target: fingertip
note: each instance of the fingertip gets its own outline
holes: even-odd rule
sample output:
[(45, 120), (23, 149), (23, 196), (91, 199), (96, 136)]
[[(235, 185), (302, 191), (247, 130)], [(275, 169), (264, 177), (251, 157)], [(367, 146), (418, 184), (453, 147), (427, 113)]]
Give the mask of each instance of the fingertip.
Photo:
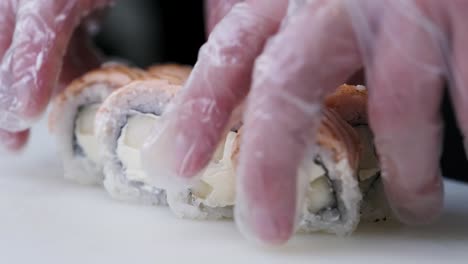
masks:
[[(390, 199), (390, 204), (394, 214), (400, 221), (408, 225), (425, 225), (430, 224), (436, 221), (440, 216), (442, 212), (443, 204), (443, 191), (436, 189), (432, 193), (424, 195), (406, 196), (397, 197), (393, 196)], [(401, 201), (403, 197), (405, 200)]]
[[(271, 208), (266, 207), (254, 208), (250, 206), (246, 201), (241, 198), (236, 200), (235, 215), (235, 222), (238, 229), (243, 236), (248, 241), (255, 244), (265, 246), (276, 246), (284, 244), (290, 239), (294, 232), (295, 224), (290, 217), (278, 217), (273, 214)], [(237, 195), (240, 197), (246, 197), (243, 195)]]
[(29, 130), (27, 130), (19, 132), (10, 132), (2, 130), (0, 130), (0, 140), (1, 144), (7, 152), (12, 153), (17, 153), (21, 151), (27, 143), (29, 139)]
[(390, 166), (396, 166), (391, 164), (392, 161), (384, 160), (385, 165), (382, 165), (384, 170), (383, 178), (386, 196), (393, 213), (402, 223), (409, 225), (423, 225), (432, 223), (438, 219), (442, 213), (443, 203), (443, 182), (439, 170), (431, 175), (426, 175), (425, 180), (415, 181), (410, 180), (406, 181), (400, 181), (401, 177), (409, 177), (407, 176), (397, 175), (396, 169), (389, 169)]
[(224, 134), (225, 128), (229, 119), (229, 112), (220, 110), (218, 106), (222, 102), (209, 98), (200, 98), (187, 96), (183, 103), (179, 107), (171, 116), (171, 126), (174, 133), (174, 143), (175, 167), (179, 176), (186, 178), (191, 178), (198, 174), (210, 161)]
[(152, 134), (147, 138), (141, 150), (142, 164), (145, 171), (153, 185), (165, 189), (167, 189), (177, 184), (175, 183), (177, 176), (175, 165), (175, 154), (173, 146), (175, 139), (175, 132), (167, 124), (165, 119), (164, 119), (154, 127)]
[(209, 160), (201, 157), (200, 148), (197, 144), (197, 137), (190, 134), (190, 130), (183, 130), (177, 126), (177, 119), (173, 119), (176, 115), (169, 113), (169, 115), (162, 118), (161, 122), (156, 124), (151, 135), (146, 141), (141, 151), (142, 163), (144, 169), (154, 185), (166, 189), (176, 189), (190, 186)]
[[(240, 149), (239, 165), (237, 169), (236, 206), (235, 211), (236, 223), (240, 231), (249, 241), (262, 245), (280, 245), (286, 243), (294, 233), (298, 217), (298, 193), (297, 168), (301, 154), (300, 147), (291, 147), (291, 141), (283, 137), (272, 136), (273, 132), (263, 133), (255, 130), (250, 123), (245, 125), (250, 129), (245, 131)], [(285, 151), (288, 155), (284, 156)]]

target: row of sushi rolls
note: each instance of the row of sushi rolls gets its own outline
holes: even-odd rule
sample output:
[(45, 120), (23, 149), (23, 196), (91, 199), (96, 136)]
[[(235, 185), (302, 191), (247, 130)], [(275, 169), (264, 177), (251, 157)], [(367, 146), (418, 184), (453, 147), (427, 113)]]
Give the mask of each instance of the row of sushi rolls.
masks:
[[(164, 188), (154, 181), (153, 172), (145, 171), (141, 151), (147, 139), (158, 126), (169, 104), (176, 98), (191, 72), (192, 66), (173, 64), (158, 64), (145, 69), (140, 69), (115, 63), (104, 65), (81, 76), (72, 82), (54, 99), (49, 117), (50, 132), (55, 138), (64, 169), (64, 177), (81, 184), (94, 184), (102, 186), (117, 201), (169, 207), (178, 217), (200, 220), (232, 219), (235, 205), (236, 167), (242, 133), (242, 124), (238, 125), (227, 133), (207, 166), (193, 184), (176, 188)], [(344, 84), (326, 98), (321, 124), (316, 137), (316, 151), (304, 159), (298, 171), (301, 185), (305, 192), (300, 208), (300, 220), (297, 232), (326, 232), (341, 236), (353, 233), (359, 223), (373, 223), (390, 218), (390, 213), (382, 187), (378, 158), (374, 149), (372, 135), (367, 124), (367, 92), (365, 86)]]

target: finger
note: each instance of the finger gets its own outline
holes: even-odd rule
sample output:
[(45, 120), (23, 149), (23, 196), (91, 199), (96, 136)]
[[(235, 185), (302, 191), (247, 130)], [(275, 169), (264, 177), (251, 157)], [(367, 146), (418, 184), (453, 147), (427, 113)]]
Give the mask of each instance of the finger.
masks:
[(22, 149), (26, 144), (29, 138), (29, 130), (24, 131), (20, 132), (14, 132), (14, 133), (3, 130), (0, 129), (0, 144), (10, 152), (16, 152)]
[(453, 28), (453, 37), (452, 46), (453, 54), (451, 58), (452, 70), (454, 83), (452, 83), (450, 93), (454, 106), (459, 128), (464, 136), (464, 144), (465, 150), (468, 154), (468, 139), (467, 141), (468, 130), (468, 53), (465, 49), (466, 45), (468, 42), (468, 33), (465, 26), (468, 22), (468, 18), (466, 15), (467, 7), (465, 4), (457, 3), (451, 3), (448, 10)]
[(55, 1), (51, 0), (35, 1), (24, 0), (19, 2), (16, 14), (16, 25), (11, 45), (8, 49), (2, 61), (0, 72), (0, 127), (10, 131), (20, 131), (29, 127), (31, 122), (42, 113), (49, 100), (59, 75), (65, 50), (73, 32), (83, 14), (88, 10), (83, 10), (91, 4), (82, 5), (85, 1)]
[(225, 131), (232, 111), (244, 98), (249, 88), (250, 82), (250, 76), (255, 57), (260, 53), (267, 38), (277, 30), (287, 1), (263, 1), (249, 1), (235, 6), (214, 31), (205, 45), (201, 48), (198, 61), (177, 103), (177, 107), (169, 116), (169, 121), (164, 125), (164, 129), (151, 138), (145, 148), (147, 169), (150, 175), (159, 175), (170, 179), (169, 175), (191, 178), (208, 163), (222, 135)]
[(321, 102), (325, 94), (334, 90), (360, 67), (357, 47), (348, 18), (339, 1), (310, 1), (284, 26), (278, 35), (268, 42), (264, 52), (256, 62), (252, 90), (248, 98), (245, 116), (244, 133), (241, 144), (238, 170), (237, 197), (235, 211), (236, 221), (240, 229), (248, 238), (270, 244), (280, 244), (288, 240), (294, 231), (299, 212), (298, 182), (297, 175), (299, 165), (308, 146), (313, 148), (315, 130), (320, 119)]
[[(14, 15), (16, 8), (16, 1), (5, 0), (0, 2), (0, 14), (3, 14), (0, 17), (0, 59), (1, 59), (11, 43), (13, 34), (15, 19)], [(25, 131), (17, 133), (11, 133), (0, 129), (0, 144), (10, 152), (15, 152), (21, 149), (27, 142), (29, 135), (29, 131)]]
[(234, 5), (240, 2), (243, 2), (243, 0), (205, 0), (205, 7), (206, 29), (206, 34), (207, 36), (211, 33), (213, 29), (224, 16), (229, 13), (229, 12)]
[(441, 41), (435, 32), (439, 32), (439, 26), (426, 17), (427, 21), (417, 21), (413, 19), (423, 16), (422, 10), (415, 6), (408, 6), (402, 11), (400, 6), (389, 4), (386, 9), (386, 15), (383, 22), (385, 26), (374, 44), (375, 51), (370, 62), (368, 74), (370, 91), (369, 102), (369, 114), (370, 124), (375, 136), (375, 142), (379, 155), (382, 168), (382, 175), (387, 196), (393, 210), (402, 221), (409, 224), (416, 224), (429, 222), (439, 215), (442, 206), (443, 190), (439, 166), (443, 125), (440, 114), (440, 107), (442, 95), (442, 76), (447, 73), (442, 60)]
[(72, 38), (69, 43), (67, 51), (64, 57), (64, 61), (58, 84), (54, 92), (57, 93), (61, 91), (65, 87), (73, 80), (87, 72), (95, 68), (99, 67), (103, 60), (102, 57), (92, 45), (90, 37), (87, 32), (83, 27), (79, 27), (74, 33)]
[(15, 7), (13, 1), (7, 0), (3, 0), (5, 1), (0, 1), (0, 14), (2, 14), (0, 17), (0, 59), (1, 59), (11, 43), (14, 28), (14, 24), (15, 20), (14, 13)]

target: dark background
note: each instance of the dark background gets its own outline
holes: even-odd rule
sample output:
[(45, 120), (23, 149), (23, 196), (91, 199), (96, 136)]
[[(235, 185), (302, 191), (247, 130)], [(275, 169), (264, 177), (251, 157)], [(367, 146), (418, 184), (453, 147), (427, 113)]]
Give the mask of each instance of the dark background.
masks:
[(97, 45), (104, 51), (106, 55), (115, 56), (126, 59), (140, 67), (144, 67), (157, 62), (175, 62), (194, 65), (199, 48), (205, 41), (203, 0), (178, 1), (170, 0), (119, 0), (109, 12), (103, 21), (100, 34), (95, 39)]
[[(180, 1), (172, 0), (119, 0), (103, 20), (101, 32), (95, 38), (95, 43), (106, 55), (126, 60), (138, 66), (142, 67), (161, 62), (175, 62), (192, 65), (195, 63), (199, 47), (205, 42), (205, 36), (203, 18), (204, 14), (203, 1), (199, 0)], [(447, 94), (444, 99), (443, 108), (444, 119), (446, 123), (446, 129), (444, 137), (444, 150), (441, 160), (443, 174), (459, 180), (467, 180), (468, 165), (463, 147), (462, 138), (456, 125), (450, 101), (449, 102)]]

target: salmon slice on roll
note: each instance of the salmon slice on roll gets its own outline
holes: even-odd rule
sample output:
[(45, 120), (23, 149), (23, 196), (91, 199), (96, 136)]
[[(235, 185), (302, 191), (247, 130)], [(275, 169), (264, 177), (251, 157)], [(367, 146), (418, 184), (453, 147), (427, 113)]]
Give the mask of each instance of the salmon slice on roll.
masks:
[(99, 161), (98, 147), (94, 131), (94, 117), (100, 105), (112, 92), (134, 80), (147, 78), (148, 74), (144, 71), (122, 65), (114, 64), (110, 64), (89, 72), (75, 80), (60, 94), (55, 98), (52, 104), (52, 109), (49, 118), (50, 131), (55, 137), (63, 163), (65, 178), (84, 184), (96, 184), (102, 181), (102, 171)]

